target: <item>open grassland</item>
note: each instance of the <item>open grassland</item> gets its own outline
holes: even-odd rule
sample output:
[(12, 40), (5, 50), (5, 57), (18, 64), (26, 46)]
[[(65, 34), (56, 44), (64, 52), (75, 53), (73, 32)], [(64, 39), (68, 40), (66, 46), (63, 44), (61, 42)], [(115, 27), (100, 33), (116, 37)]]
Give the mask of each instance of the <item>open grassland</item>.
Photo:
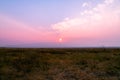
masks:
[(0, 80), (120, 80), (120, 49), (118, 48), (87, 48), (81, 49), (77, 48), (65, 49), (30, 49), (4, 48), (0, 48)]

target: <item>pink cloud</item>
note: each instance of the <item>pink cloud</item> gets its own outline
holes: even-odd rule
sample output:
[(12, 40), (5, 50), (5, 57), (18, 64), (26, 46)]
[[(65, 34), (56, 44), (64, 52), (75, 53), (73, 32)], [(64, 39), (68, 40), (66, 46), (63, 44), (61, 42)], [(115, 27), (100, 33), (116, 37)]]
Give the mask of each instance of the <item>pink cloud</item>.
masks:
[(52, 24), (52, 28), (57, 31), (58, 31), (59, 34), (66, 39), (67, 39), (80, 38), (78, 39), (85, 37), (83, 38), (87, 38), (96, 39), (94, 38), (101, 39), (107, 39), (111, 38), (115, 36), (119, 37), (120, 33), (119, 31), (120, 29), (120, 9), (119, 11), (120, 6), (119, 5), (115, 5), (115, 1), (118, 1), (116, 0), (104, 0), (103, 3), (99, 4), (92, 8), (87, 10), (85, 10), (77, 17), (69, 19), (70, 18), (64, 19), (65, 20), (59, 22), (55, 24)]
[(4, 15), (0, 15), (0, 38), (4, 39), (13, 40), (25, 42), (54, 42), (56, 40), (55, 35), (56, 37), (55, 33), (49, 30), (47, 30), (44, 28), (40, 27), (39, 29), (35, 29), (35, 28), (24, 23), (14, 19), (10, 17)]

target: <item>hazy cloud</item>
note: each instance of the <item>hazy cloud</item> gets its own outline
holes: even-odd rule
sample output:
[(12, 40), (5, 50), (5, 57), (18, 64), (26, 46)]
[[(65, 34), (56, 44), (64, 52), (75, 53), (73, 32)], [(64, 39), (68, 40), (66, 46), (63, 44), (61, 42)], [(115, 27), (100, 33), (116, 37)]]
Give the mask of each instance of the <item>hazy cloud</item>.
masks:
[[(76, 38), (83, 37), (98, 38), (98, 37), (101, 38), (105, 38), (117, 35), (118, 37), (120, 34), (120, 32), (117, 30), (120, 30), (120, 16), (119, 18), (120, 14), (119, 15), (120, 11), (120, 8), (119, 10), (120, 6), (118, 5), (114, 5), (114, 3), (118, 0), (104, 0), (103, 3), (98, 4), (94, 7), (90, 9), (87, 9), (81, 12), (81, 13), (78, 17), (72, 18), (68, 18), (55, 24), (52, 24), (52, 28), (60, 33), (60, 35), (64, 37), (65, 38)], [(88, 5), (87, 3), (83, 3), (83, 7)]]
[(89, 3), (85, 2), (82, 4), (82, 7), (88, 7), (89, 5)]
[(55, 33), (52, 31), (45, 29), (47, 28), (41, 27), (37, 27), (37, 29), (24, 23), (13, 18), (9, 16), (3, 15), (0, 14), (0, 39), (4, 39), (7, 40), (5, 39), (12, 41), (12, 40), (15, 41), (15, 40), (18, 41), (33, 42), (47, 42), (45, 41), (49, 42), (54, 40)]

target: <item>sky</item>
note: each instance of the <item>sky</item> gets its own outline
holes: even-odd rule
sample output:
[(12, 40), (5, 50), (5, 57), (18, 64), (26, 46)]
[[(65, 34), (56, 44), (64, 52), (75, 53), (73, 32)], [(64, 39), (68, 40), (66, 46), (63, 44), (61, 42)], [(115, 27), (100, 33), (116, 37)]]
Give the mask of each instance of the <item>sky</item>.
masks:
[(0, 0), (0, 47), (120, 47), (120, 0)]

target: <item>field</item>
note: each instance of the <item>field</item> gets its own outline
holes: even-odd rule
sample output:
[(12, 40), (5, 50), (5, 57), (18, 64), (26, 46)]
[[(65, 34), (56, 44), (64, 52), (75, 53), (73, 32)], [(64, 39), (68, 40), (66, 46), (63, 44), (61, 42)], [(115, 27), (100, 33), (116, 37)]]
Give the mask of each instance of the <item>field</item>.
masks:
[(66, 48), (62, 49), (48, 48), (49, 49), (42, 48), (38, 49), (32, 48), (0, 48), (0, 80), (120, 80), (120, 49), (118, 48)]

